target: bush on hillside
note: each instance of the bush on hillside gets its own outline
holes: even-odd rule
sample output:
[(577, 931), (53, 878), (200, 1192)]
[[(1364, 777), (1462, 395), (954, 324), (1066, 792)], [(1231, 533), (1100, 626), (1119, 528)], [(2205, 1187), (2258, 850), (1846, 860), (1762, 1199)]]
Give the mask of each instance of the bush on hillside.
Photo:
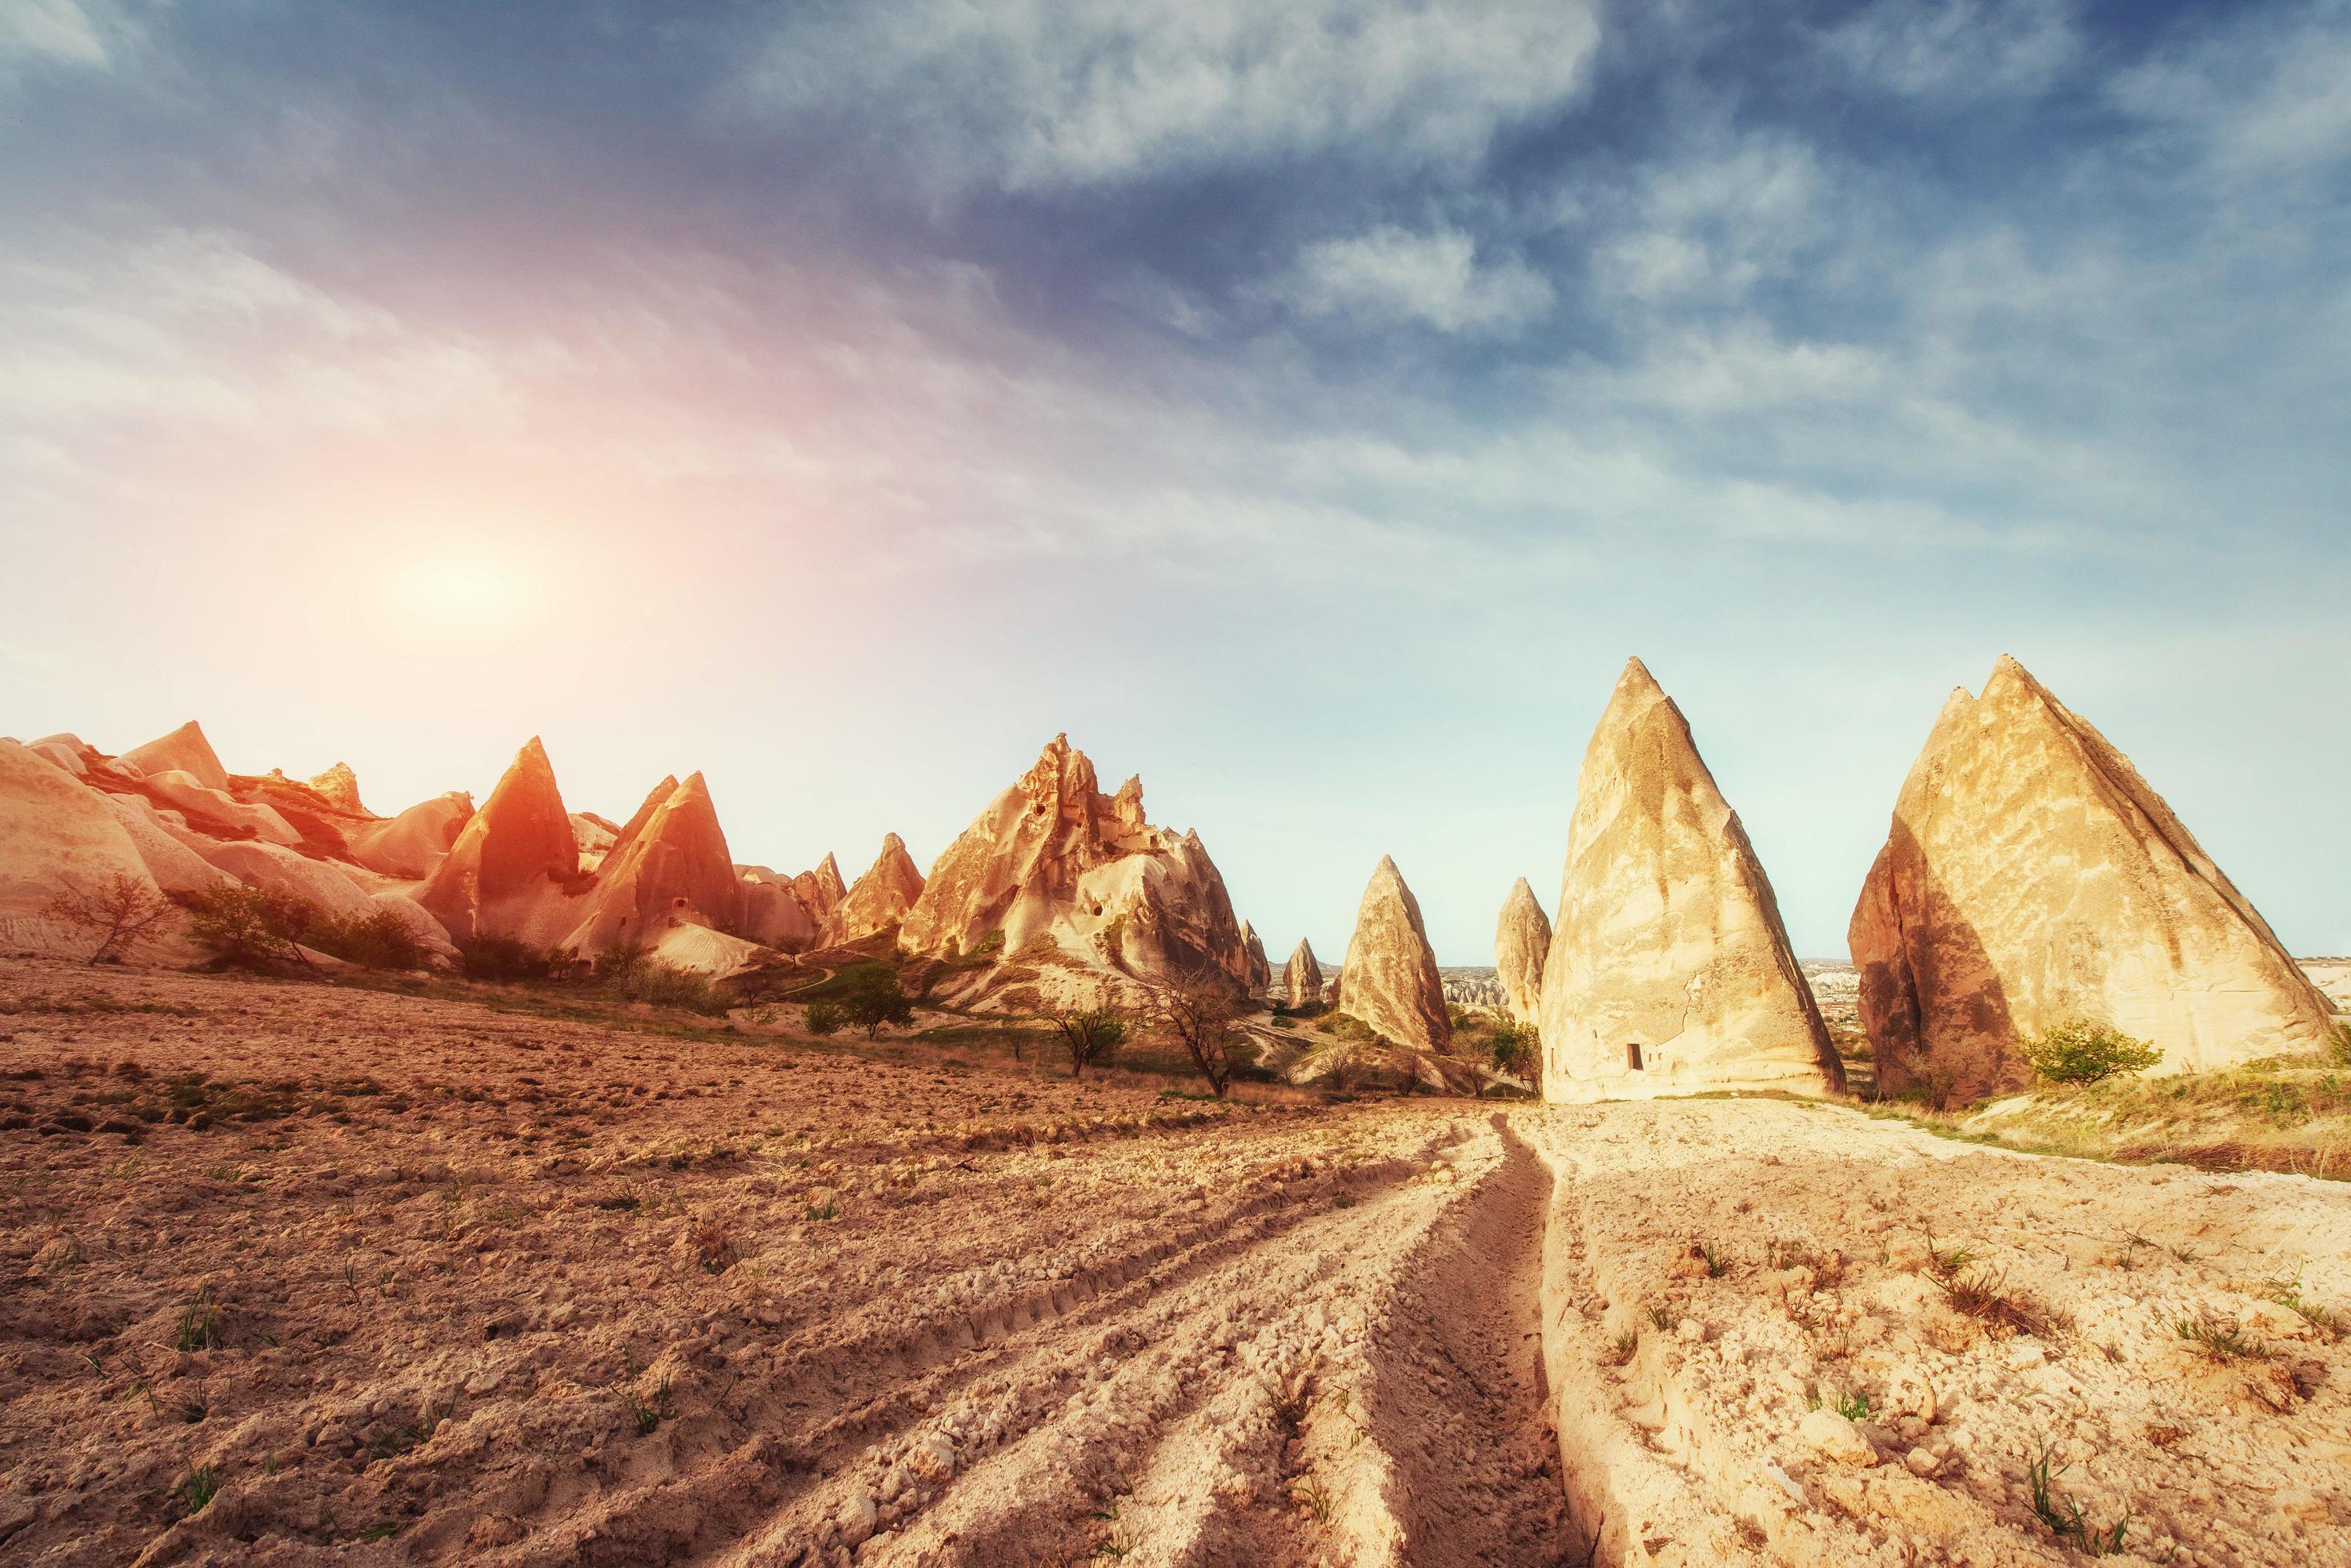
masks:
[(1535, 1031), (1508, 1020), (1496, 1025), (1488, 1044), (1491, 1062), (1496, 1071), (1524, 1079), (1531, 1079), (1539, 1067), (1539, 1054)]
[(2120, 1074), (2135, 1074), (2158, 1064), (2161, 1054), (2151, 1044), (2127, 1036), (2110, 1026), (2078, 1019), (2063, 1023), (2020, 1043), (2020, 1053), (2041, 1078), (2055, 1083), (2093, 1084)]
[(551, 969), (549, 953), (511, 937), (483, 935), (455, 940), (464, 973), (469, 979), (504, 981), (547, 979)]
[(378, 909), (364, 917), (323, 917), (313, 921), (304, 940), (308, 946), (363, 967), (380, 970), (415, 970), (427, 963), (427, 950), (405, 922), (390, 909)]
[(674, 1007), (706, 1015), (725, 1014), (730, 1003), (705, 976), (670, 969), (651, 961), (638, 964), (611, 982), (612, 992), (623, 1000), (653, 1005)]
[(297, 946), (306, 943), (325, 917), (316, 905), (297, 897), (242, 884), (224, 884), (190, 898), (192, 937), (214, 953), (215, 962), (229, 967), (256, 968), (280, 961), (306, 962)]

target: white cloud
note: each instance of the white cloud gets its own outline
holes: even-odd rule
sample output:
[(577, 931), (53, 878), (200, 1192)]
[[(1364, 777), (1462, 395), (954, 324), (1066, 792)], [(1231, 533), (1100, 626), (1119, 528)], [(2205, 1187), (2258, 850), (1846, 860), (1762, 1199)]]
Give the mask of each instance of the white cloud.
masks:
[(0, 83), (6, 82), (28, 66), (43, 64), (99, 69), (110, 68), (117, 51), (134, 31), (128, 20), (106, 0), (0, 0)]
[(1819, 37), (1819, 47), (1831, 61), (1870, 86), (1909, 97), (1961, 100), (2035, 93), (2045, 89), (2071, 67), (2083, 50), (2072, 0), (1881, 0), (1878, 4)]
[(2118, 78), (2112, 88), (2114, 102), (2147, 121), (2180, 131), (2224, 175), (2241, 176), (2333, 163), (2351, 155), (2351, 37), (2345, 36), (2346, 5), (2313, 6), (2287, 19), (2250, 22), (2170, 51)]
[(1515, 258), (1481, 261), (1473, 237), (1450, 227), (1420, 234), (1389, 224), (1360, 234), (1316, 243), (1303, 249), (1289, 271), (1261, 286), (1259, 293), (1304, 316), (1342, 318), (1359, 327), (1426, 326), (1447, 334), (1500, 335), (1520, 329), (1546, 315), (1554, 302), (1552, 286), (1543, 275)]
[[(1700, 139), (1668, 161), (1644, 171), (1623, 202), (1624, 218), (1594, 246), (1594, 271), (1602, 289), (1646, 303), (1690, 299), (1737, 300), (1765, 279), (1786, 274), (1802, 253), (1821, 238), (1831, 189), (1810, 146), (1780, 133), (1753, 133), (1734, 139)], [(1580, 202), (1562, 208), (1579, 218)]]
[(1243, 0), (876, 0), (803, 10), (769, 34), (726, 100), (728, 109), (784, 127), (806, 119), (847, 121), (900, 146), (917, 179), (1034, 190), (1100, 184), (1336, 149), (1407, 164), (1458, 161), (1480, 155), (1499, 129), (1562, 103), (1576, 91), (1600, 36), (1593, 7), (1580, 0), (1489, 0), (1466, 7), (1363, 0), (1307, 0), (1271, 5)]

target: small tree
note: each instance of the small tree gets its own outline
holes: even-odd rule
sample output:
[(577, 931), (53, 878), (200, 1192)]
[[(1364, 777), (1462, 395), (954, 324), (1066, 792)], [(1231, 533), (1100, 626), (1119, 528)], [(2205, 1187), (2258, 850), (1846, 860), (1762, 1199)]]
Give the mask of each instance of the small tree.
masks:
[(838, 1031), (843, 1024), (842, 1010), (837, 1002), (829, 998), (819, 998), (808, 1003), (805, 1010), (805, 1027), (811, 1035), (827, 1036)]
[(119, 949), (152, 928), (170, 912), (173, 905), (151, 881), (117, 872), (97, 888), (86, 892), (68, 884), (61, 884), (45, 909), (48, 919), (88, 933), (96, 942), (87, 961), (95, 965), (119, 955)]
[(1149, 1017), (1181, 1042), (1197, 1071), (1207, 1082), (1215, 1097), (1225, 1097), (1235, 1072), (1242, 1035), (1235, 1023), (1238, 1008), (1230, 986), (1220, 974), (1189, 971), (1154, 993)]
[(907, 1024), (913, 1017), (913, 1005), (893, 972), (877, 963), (858, 977), (857, 983), (840, 999), (840, 1017), (849, 1025), (863, 1029), (869, 1040), (877, 1037), (880, 1028), (886, 1023)]
[(1534, 1031), (1508, 1018), (1497, 1024), (1489, 1044), (1490, 1058), (1496, 1071), (1524, 1079), (1531, 1076), (1538, 1064), (1537, 1038)]
[(1071, 1060), (1073, 1078), (1082, 1079), (1087, 1067), (1105, 1064), (1126, 1033), (1125, 1020), (1114, 1010), (1105, 1006), (1079, 1010), (1055, 1011), (1047, 1015), (1061, 1034), (1063, 1044)]
[(300, 945), (321, 918), (321, 910), (306, 899), (254, 887), (225, 883), (195, 897), (191, 930), (196, 940), (213, 950), (218, 962), (239, 967), (256, 967), (276, 961), (292, 961), (312, 968)]
[(2110, 1026), (2076, 1019), (2062, 1023), (2020, 1043), (2019, 1052), (2040, 1076), (2051, 1082), (2093, 1084), (2117, 1074), (2134, 1074), (2158, 1064), (2161, 1053), (2149, 1043), (2127, 1036)]

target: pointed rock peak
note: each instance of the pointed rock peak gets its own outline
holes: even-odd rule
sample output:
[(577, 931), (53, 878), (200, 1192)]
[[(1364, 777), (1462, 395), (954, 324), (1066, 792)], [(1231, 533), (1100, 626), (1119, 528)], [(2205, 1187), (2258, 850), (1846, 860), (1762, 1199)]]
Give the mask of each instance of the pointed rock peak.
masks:
[(339, 761), (328, 770), (308, 781), (310, 787), (337, 807), (358, 814), (367, 814), (360, 801), (355, 773), (346, 763)]
[(1243, 919), (1241, 926), (1241, 934), (1245, 942), (1259, 940), (1250, 920)]
[(1527, 877), (1520, 877), (1515, 882), (1506, 899), (1506, 905), (1532, 904), (1540, 910), (1541, 906)]
[(118, 760), (127, 763), (143, 774), (174, 770), (187, 773), (208, 789), (227, 790), (228, 775), (199, 724), (192, 720), (168, 733), (122, 754)]
[(1290, 961), (1294, 964), (1302, 961), (1307, 964), (1315, 964), (1317, 961), (1309, 940), (1301, 939), (1293, 951)]
[(1384, 856), (1366, 888), (1341, 975), (1340, 1011), (1363, 1022), (1385, 1040), (1419, 1050), (1441, 1050), (1450, 1042), (1450, 1022), (1442, 985), (1418, 905), (1391, 858)]
[(1537, 1023), (1540, 1012), (1542, 972), (1552, 935), (1551, 923), (1525, 877), (1520, 877), (1507, 896), (1498, 921), (1496, 941), (1496, 971), (1509, 1013), (1519, 1023), (1531, 1024)]
[(681, 784), (677, 785), (674, 793), (691, 798), (699, 798), (705, 801), (710, 800), (710, 794), (703, 773), (696, 771), (689, 775)]
[(882, 843), (881, 856), (885, 857), (894, 855), (903, 856), (906, 854), (905, 845), (901, 837), (893, 832), (886, 833)]
[(829, 851), (815, 869), (815, 874), (821, 882), (836, 889), (845, 889), (845, 884), (835, 855)]

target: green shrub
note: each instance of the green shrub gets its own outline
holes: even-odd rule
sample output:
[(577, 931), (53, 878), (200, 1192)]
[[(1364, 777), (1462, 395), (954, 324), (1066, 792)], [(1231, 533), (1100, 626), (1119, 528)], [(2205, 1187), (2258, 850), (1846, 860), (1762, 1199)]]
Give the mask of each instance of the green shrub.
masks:
[(1497, 1025), (1489, 1044), (1491, 1062), (1496, 1071), (1523, 1078), (1531, 1077), (1540, 1065), (1536, 1033), (1511, 1021), (1505, 1021)]
[(593, 961), (592, 973), (599, 981), (616, 981), (633, 973), (644, 966), (649, 958), (649, 950), (642, 944), (629, 943), (617, 943), (599, 954)]
[(549, 953), (511, 937), (485, 935), (456, 940), (463, 971), (467, 978), (492, 981), (547, 979), (551, 970)]
[(363, 917), (325, 918), (312, 925), (305, 940), (308, 946), (350, 962), (379, 970), (413, 970), (425, 966), (428, 952), (406, 923), (390, 909), (380, 909)]
[(623, 1000), (653, 1005), (676, 1007), (705, 1015), (724, 1014), (730, 1003), (705, 976), (672, 970), (653, 962), (643, 962), (621, 976), (611, 986), (613, 992)]
[(860, 984), (841, 998), (839, 1003), (841, 1017), (848, 1024), (863, 1029), (869, 1038), (874, 1037), (884, 1023), (909, 1023), (913, 1014), (912, 1002), (903, 991), (894, 973), (883, 965), (875, 965)]
[(299, 960), (295, 944), (307, 942), (324, 917), (318, 906), (301, 898), (264, 888), (235, 884), (225, 884), (193, 897), (191, 932), (194, 939), (213, 951), (218, 963), (238, 967), (257, 967), (275, 961)]
[(808, 1003), (805, 1014), (805, 1025), (810, 1033), (820, 1036), (829, 1035), (838, 1031), (845, 1022), (839, 1003), (830, 998), (820, 998)]
[(2160, 1060), (2160, 1054), (2151, 1044), (2126, 1036), (2110, 1026), (2077, 1019), (2063, 1023), (2020, 1043), (2020, 1053), (2040, 1077), (2055, 1083), (2092, 1084), (2118, 1074), (2134, 1074), (2154, 1065)]

